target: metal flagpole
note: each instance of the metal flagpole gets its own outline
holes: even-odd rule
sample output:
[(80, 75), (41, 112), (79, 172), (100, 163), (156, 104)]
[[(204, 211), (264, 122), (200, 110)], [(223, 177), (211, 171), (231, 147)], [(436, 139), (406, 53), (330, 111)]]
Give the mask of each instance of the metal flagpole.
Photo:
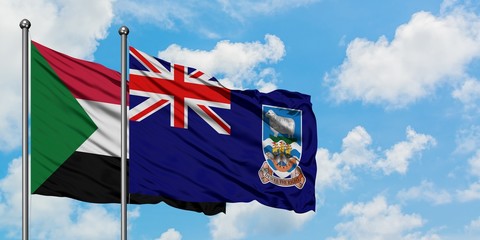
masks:
[(121, 37), (121, 240), (127, 240), (127, 158), (127, 115), (127, 50), (127, 37), (129, 30), (126, 26), (122, 26), (119, 30), (119, 33)]
[(28, 147), (29, 136), (28, 131), (28, 127), (29, 89), (29, 29), (31, 25), (30, 21), (27, 19), (22, 19), (19, 25), (22, 30), (22, 240), (28, 240), (29, 236), (29, 174)]

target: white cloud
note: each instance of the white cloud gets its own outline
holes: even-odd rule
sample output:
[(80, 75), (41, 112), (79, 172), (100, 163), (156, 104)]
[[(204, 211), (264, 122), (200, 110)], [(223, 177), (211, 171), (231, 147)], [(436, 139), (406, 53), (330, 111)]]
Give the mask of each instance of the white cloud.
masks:
[(383, 170), (385, 174), (389, 175), (390, 174), (395, 171), (402, 174), (405, 174), (408, 168), (409, 162), (413, 157), (418, 154), (422, 151), (431, 146), (435, 146), (436, 142), (434, 138), (429, 135), (419, 134), (414, 131), (411, 127), (407, 127), (406, 133), (407, 137), (407, 141), (403, 141), (394, 145), (393, 147), (387, 150), (385, 154), (387, 158), (379, 160), (376, 164), (376, 167)]
[(112, 6), (113, 0), (92, 0), (84, 1), (68, 0), (64, 1), (42, 0), (35, 1), (19, 0), (2, 0), (0, 4), (0, 27), (2, 31), (2, 43), (0, 47), (0, 56), (9, 56), (1, 58), (2, 72), (0, 94), (5, 100), (0, 106), (0, 150), (10, 150), (20, 145), (21, 117), (21, 30), (18, 23), (24, 18), (28, 18), (32, 24), (30, 31), (32, 39), (70, 55), (82, 58), (92, 59), (99, 40), (105, 38), (113, 17)]
[(478, 43), (480, 39), (480, 17), (473, 13), (467, 12), (461, 9), (454, 9), (439, 16), (435, 16), (427, 12), (419, 12), (414, 14), (409, 22), (398, 27), (393, 40), (388, 41), (386, 36), (382, 36), (375, 42), (360, 38), (356, 38), (348, 45), (347, 56), (342, 65), (330, 73), (326, 75), (325, 80), (331, 84), (331, 96), (337, 101), (360, 100), (366, 103), (385, 105), (389, 108), (403, 107), (427, 96), (433, 94), (438, 87), (449, 80), (455, 81), (464, 79), (466, 68), (473, 59), (480, 57), (480, 47)]
[(445, 239), (439, 235), (435, 233), (429, 233), (423, 234), (419, 232), (414, 233), (408, 234), (402, 239), (405, 240), (438, 240)]
[(422, 181), (419, 186), (412, 187), (408, 189), (403, 189), (397, 193), (397, 198), (402, 201), (417, 200), (422, 200), (426, 201), (431, 202), (435, 205), (438, 205), (450, 203), (452, 199), (451, 195), (445, 190), (436, 190), (434, 184), (428, 181)]
[(242, 1), (230, 0), (216, 0), (221, 4), (224, 11), (232, 17), (241, 21), (245, 21), (245, 18), (260, 14), (265, 15), (273, 14), (279, 11), (289, 10), (290, 9), (307, 5), (318, 1), (320, 0), (260, 0), (262, 1), (254, 0), (246, 0)]
[(371, 167), (376, 156), (374, 152), (369, 147), (372, 141), (371, 137), (363, 127), (357, 126), (348, 133), (346, 137), (342, 141), (342, 152), (330, 154), (328, 150), (321, 148), (317, 150), (316, 158), (317, 160), (317, 168), (322, 170), (317, 172), (316, 188), (320, 191), (327, 187), (335, 186), (336, 185), (342, 188), (348, 188), (349, 183), (355, 180), (352, 170), (357, 167)]
[[(7, 29), (12, 35), (21, 36), (18, 24), (22, 18), (27, 18), (31, 21), (32, 25), (30, 29), (32, 39), (60, 51), (75, 57), (82, 58), (93, 59), (93, 54), (99, 42), (97, 41), (105, 38), (113, 18), (113, 10), (112, 6), (113, 0), (89, 0), (83, 1), (67, 0), (63, 1), (43, 0), (33, 2), (24, 0), (22, 1), (9, 0), (4, 1), (0, 11), (2, 18), (2, 29)], [(14, 50), (20, 55), (20, 48)], [(4, 13), (11, 11), (6, 17)], [(21, 46), (17, 40), (15, 45)]]
[(13, 160), (10, 164), (8, 168), (8, 172), (6, 177), (0, 180), (0, 215), (3, 218), (0, 218), (0, 227), (4, 226), (8, 228), (12, 231), (21, 227), (22, 192), (21, 191), (22, 187), (21, 182), (21, 157)]
[(197, 1), (182, 1), (182, 2), (163, 0), (144, 0), (140, 1), (126, 0), (118, 0), (115, 6), (115, 11), (122, 16), (132, 16), (140, 22), (144, 22), (153, 23), (167, 29), (171, 29), (176, 28), (177, 22), (184, 23), (190, 23), (195, 17), (195, 11), (192, 10), (199, 4)]
[(281, 39), (274, 35), (265, 35), (265, 44), (259, 42), (235, 43), (226, 40), (218, 42), (214, 48), (210, 51), (187, 49), (175, 44), (170, 45), (168, 48), (158, 54), (159, 57), (168, 61), (194, 67), (202, 71), (218, 78), (223, 75), (223, 79), (218, 79), (228, 87), (242, 88), (247, 85), (255, 85), (262, 87), (269, 91), (275, 88), (276, 76), (275, 71), (271, 68), (263, 68), (259, 65), (279, 62), (285, 54), (285, 47)]
[(380, 153), (372, 148), (372, 138), (363, 127), (357, 126), (348, 133), (346, 137), (342, 140), (342, 152), (331, 154), (327, 149), (321, 148), (317, 150), (316, 156), (318, 169), (322, 169), (321, 174), (317, 174), (316, 188), (320, 191), (327, 187), (338, 186), (344, 188), (348, 188), (349, 183), (355, 180), (354, 169), (363, 168), (373, 170), (382, 170), (384, 174), (388, 175), (393, 172), (397, 172), (404, 175), (407, 172), (410, 161), (416, 156), (429, 147), (435, 145), (435, 140), (432, 136), (423, 134), (416, 133), (409, 125), (406, 130), (406, 134), (407, 140), (399, 142), (388, 149), (382, 154), (386, 156), (382, 158)]
[(480, 235), (480, 216), (479, 218), (471, 220), (470, 222), (463, 227), (463, 229), (457, 229), (454, 231), (450, 231), (450, 233), (448, 233), (442, 234), (442, 238), (438, 238), (440, 239), (457, 240), (457, 239), (466, 240), (478, 240)]
[(468, 189), (462, 190), (457, 190), (457, 198), (462, 202), (466, 202), (471, 201), (480, 200), (480, 182), (475, 182), (470, 185)]
[(443, 13), (444, 13), (450, 10), (456, 6), (457, 6), (457, 4), (458, 0), (443, 0), (443, 1), (440, 7), (440, 11)]
[(270, 92), (277, 89), (276, 82), (277, 84), (277, 75), (274, 69), (272, 68), (265, 68), (260, 72), (258, 77), (261, 79), (259, 81), (255, 83), (255, 87), (261, 92)]
[[(120, 16), (121, 20), (126, 21), (130, 18), (134, 18), (138, 22), (156, 25), (162, 28), (174, 31), (189, 31), (197, 33), (206, 38), (213, 39), (217, 39), (222, 38), (222, 35), (236, 35), (235, 32), (242, 31), (245, 27), (244, 23), (257, 16), (268, 15), (273, 15), (277, 13), (308, 5), (319, 0), (260, 0), (236, 1), (224, 0), (210, 1), (188, 0), (179, 1), (159, 0), (116, 0), (115, 9), (115, 13)], [(220, 26), (230, 26), (229, 30), (215, 30)]]
[(479, 102), (480, 102), (480, 81), (470, 78), (463, 82), (463, 83), (460, 88), (456, 89), (452, 92), (452, 96), (462, 102), (467, 110), (476, 110)]
[(480, 179), (480, 150), (477, 150), (476, 154), (473, 156), (468, 160), (470, 168), (470, 172), (475, 176), (479, 177)]
[[(331, 156), (328, 150), (323, 148), (318, 149), (316, 154), (317, 166), (316, 188), (319, 193), (326, 188), (331, 187), (338, 186), (344, 189), (348, 188), (350, 182), (352, 182), (355, 178), (352, 172), (350, 167), (343, 162), (341, 158)], [(334, 156), (338, 156), (338, 154), (334, 152)]]
[(118, 217), (114, 214), (110, 213), (106, 208), (98, 205), (90, 204), (85, 207), (81, 206), (73, 201), (69, 199), (33, 195), (32, 200), (32, 222), (31, 226), (32, 238), (47, 239), (96, 239), (100, 240), (107, 239), (119, 239), (120, 223)]
[(140, 206), (136, 206), (131, 209), (132, 206), (130, 204), (130, 207), (127, 207), (127, 231), (130, 231), (134, 226), (134, 220), (139, 218), (141, 214), (140, 211)]
[(457, 146), (456, 147), (455, 152), (458, 153), (468, 154), (469, 153), (474, 152), (478, 149), (480, 149), (480, 126), (476, 125), (473, 125), (468, 128), (462, 129), (458, 131), (456, 137), (455, 141)]
[(476, 219), (471, 221), (467, 226), (465, 226), (466, 233), (467, 232), (476, 232), (480, 234), (480, 217)]
[(375, 158), (375, 154), (372, 149), (367, 148), (371, 145), (372, 141), (371, 137), (365, 129), (361, 126), (357, 126), (347, 134), (347, 135), (342, 141), (342, 151), (339, 156), (346, 164), (353, 167), (365, 165), (371, 165)]
[(127, 217), (130, 219), (136, 219), (140, 217), (140, 206), (135, 206), (134, 208), (128, 211), (127, 212)]
[(389, 205), (384, 196), (377, 196), (372, 201), (365, 203), (348, 203), (340, 210), (340, 215), (347, 217), (351, 217), (351, 220), (337, 224), (334, 229), (338, 232), (337, 237), (331, 239), (411, 239), (415, 235), (417, 239), (421, 239), (421, 234), (411, 231), (423, 226), (426, 222), (419, 214), (403, 214), (400, 205)]
[[(120, 224), (117, 215), (109, 212), (106, 207), (93, 204), (80, 204), (79, 202), (66, 198), (51, 197), (36, 195), (32, 195), (31, 199), (30, 230), (31, 237), (35, 239), (113, 239), (119, 238)], [(8, 172), (6, 177), (0, 180), (0, 217), (0, 228), (7, 231), (8, 237), (16, 238), (20, 235), (21, 225), (22, 194), (21, 189), (21, 158), (13, 160), (9, 166)]]
[(167, 232), (162, 233), (160, 237), (155, 240), (181, 240), (182, 238), (182, 237), (181, 233), (177, 231), (173, 228), (171, 228), (166, 231)]
[[(227, 210), (228, 214), (220, 214), (211, 218), (209, 223), (212, 239), (231, 240), (245, 239), (249, 236), (259, 233), (269, 233), (272, 237), (300, 229), (304, 224), (315, 216), (315, 213), (311, 211), (302, 214), (298, 214), (290, 211), (268, 207), (261, 204), (255, 201), (248, 203), (243, 203), (227, 204)], [(272, 228), (272, 226), (282, 226), (278, 228)]]
[(477, 182), (475, 182), (471, 183), (469, 187), (466, 189), (461, 190), (457, 190), (457, 197), (459, 201), (463, 202), (476, 201), (480, 200), (480, 150), (477, 150), (475, 154), (468, 160), (468, 171), (474, 176), (478, 178)]

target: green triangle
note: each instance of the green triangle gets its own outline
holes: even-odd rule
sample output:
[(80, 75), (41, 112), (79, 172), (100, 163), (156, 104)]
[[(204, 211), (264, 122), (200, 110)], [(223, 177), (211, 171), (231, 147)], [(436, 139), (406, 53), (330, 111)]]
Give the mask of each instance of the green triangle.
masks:
[(97, 127), (72, 94), (38, 50), (32, 43), (31, 46), (31, 127), (31, 190), (33, 194), (48, 178), (52, 174), (60, 167), (97, 128)]

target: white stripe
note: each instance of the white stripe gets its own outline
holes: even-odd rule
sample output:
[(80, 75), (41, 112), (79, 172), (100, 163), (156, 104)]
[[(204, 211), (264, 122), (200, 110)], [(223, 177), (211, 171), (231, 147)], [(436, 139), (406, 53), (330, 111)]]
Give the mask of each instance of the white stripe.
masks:
[[(164, 78), (173, 79), (173, 76), (169, 69), (167, 69), (157, 60), (153, 57), (143, 52), (136, 49), (142, 56), (156, 68), (160, 71), (162, 76), (164, 76)], [(149, 69), (147, 65), (143, 62), (132, 52), (129, 53), (136, 58), (145, 68)], [(150, 70), (154, 71), (151, 69), (150, 69)]]
[[(194, 71), (192, 74), (188, 75), (186, 67), (184, 72), (185, 78), (185, 82), (196, 84), (204, 85), (222, 88), (226, 88), (218, 81), (208, 80), (212, 77), (205, 73), (198, 78), (196, 78), (190, 77), (195, 74), (198, 70)], [(162, 73), (158, 73), (147, 71), (134, 69), (130, 69), (130, 75), (133, 75), (145, 77), (158, 78), (165, 80), (174, 81), (173, 76), (171, 72), (162, 71)]]
[(173, 101), (173, 96), (164, 94), (157, 94), (149, 92), (145, 92), (136, 90), (130, 90), (130, 95), (148, 97), (148, 99), (139, 104), (133, 108), (129, 110), (129, 119), (141, 112), (155, 103), (163, 99), (167, 100), (168, 102), (151, 111), (150, 112), (139, 119), (136, 121), (141, 121), (152, 114), (169, 104), (171, 105), (170, 106), (171, 118), (171, 125), (173, 128), (173, 104), (171, 104), (170, 103)]
[(120, 120), (120, 105), (86, 100), (76, 99), (80, 104), (97, 126), (98, 128), (76, 151), (115, 157), (120, 157), (121, 125)]
[[(134, 69), (130, 69), (130, 75), (142, 76), (143, 77), (160, 78), (166, 80), (172, 80), (172, 81), (174, 80), (170, 78), (166, 78), (165, 74), (162, 72), (163, 73), (158, 73), (147, 71), (138, 70)], [(148, 80), (146, 79), (146, 81), (150, 81)]]
[(185, 82), (191, 83), (204, 85), (222, 88), (226, 88), (217, 81), (208, 80), (212, 78), (212, 77), (207, 74), (202, 72), (203, 73), (200, 77), (196, 78), (190, 77), (196, 74), (200, 70), (197, 70), (193, 72), (189, 75), (187, 73), (187, 69), (185, 69)]
[(201, 100), (199, 99), (186, 98), (186, 102), (188, 100), (189, 106), (194, 104), (203, 105), (211, 107), (213, 107), (225, 109), (231, 109), (231, 104), (229, 103), (224, 103), (212, 101)]
[[(185, 103), (193, 110), (209, 125), (218, 133), (226, 135), (230, 134), (222, 127), (212, 118), (199, 107), (198, 103), (194, 103), (197, 101), (191, 101), (191, 99), (185, 99)], [(229, 124), (227, 123), (216, 113), (208, 106), (206, 105), (202, 105), (204, 106), (208, 109), (221, 121), (230, 129), (231, 128)], [(231, 108), (230, 107), (229, 105), (227, 109)]]

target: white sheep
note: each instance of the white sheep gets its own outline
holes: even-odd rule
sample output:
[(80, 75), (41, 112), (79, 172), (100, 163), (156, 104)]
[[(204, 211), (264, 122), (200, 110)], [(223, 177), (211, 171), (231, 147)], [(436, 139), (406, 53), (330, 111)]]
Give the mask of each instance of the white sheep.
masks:
[(276, 115), (272, 110), (268, 110), (266, 114), (265, 115), (269, 120), (270, 129), (273, 131), (275, 137), (277, 137), (278, 133), (285, 134), (290, 138), (294, 135), (295, 127), (295, 123), (293, 119)]

